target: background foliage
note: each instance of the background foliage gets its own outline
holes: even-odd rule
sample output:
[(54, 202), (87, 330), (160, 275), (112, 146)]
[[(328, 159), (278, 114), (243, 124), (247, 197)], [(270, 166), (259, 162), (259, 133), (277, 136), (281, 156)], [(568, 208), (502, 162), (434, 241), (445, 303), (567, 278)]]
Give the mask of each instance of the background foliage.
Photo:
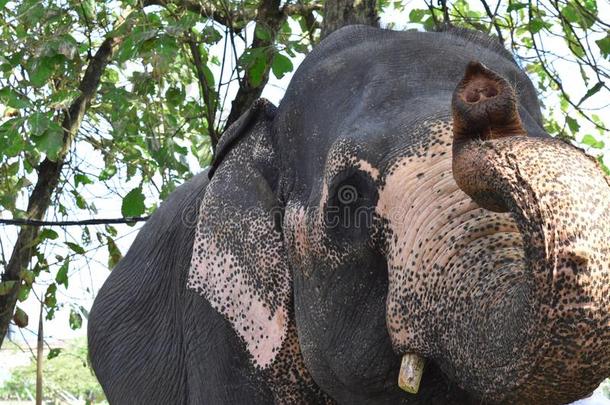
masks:
[[(58, 402), (69, 400), (76, 398), (91, 403), (96, 403), (106, 400), (103, 392), (87, 363), (86, 338), (81, 338), (70, 342), (68, 346), (63, 350), (60, 356), (52, 356), (51, 360), (45, 362), (43, 370), (45, 376), (44, 393), (45, 398)], [(9, 379), (0, 385), (0, 399), (26, 399), (35, 397), (36, 387), (36, 363), (32, 363), (14, 368)]]
[[(406, 1), (292, 0), (184, 0), (82, 0), (0, 0), (0, 218), (57, 221), (69, 221), (95, 217), (146, 217), (173, 189), (209, 163), (219, 136), (261, 93), (279, 101), (284, 84), (300, 61), (324, 35), (347, 23), (377, 24), (381, 14), (383, 25), (399, 29), (435, 30), (448, 25), (485, 31), (501, 41), (530, 75), (539, 92), (545, 110), (546, 128), (552, 135), (577, 141), (604, 164), (610, 164), (610, 144), (607, 138), (610, 61), (610, 7), (595, 0)], [(106, 273), (99, 274), (101, 267), (113, 268), (125, 249), (120, 238), (133, 237), (133, 224), (119, 225), (104, 220), (81, 223), (77, 227), (3, 226), (0, 232), (0, 263), (3, 269), (0, 285), (0, 344), (10, 322), (26, 329), (32, 312), (27, 302), (43, 301), (47, 320), (53, 318), (61, 307), (71, 330), (80, 328), (87, 316), (87, 308)]]

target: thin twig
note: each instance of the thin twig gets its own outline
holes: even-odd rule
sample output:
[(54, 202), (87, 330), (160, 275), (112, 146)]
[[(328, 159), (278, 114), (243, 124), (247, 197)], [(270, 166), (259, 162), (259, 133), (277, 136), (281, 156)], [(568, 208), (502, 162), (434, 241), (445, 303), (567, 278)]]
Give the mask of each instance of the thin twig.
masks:
[(445, 25), (449, 26), (451, 25), (451, 21), (449, 15), (449, 11), (446, 0), (439, 0), (439, 2), (442, 8), (443, 16), (443, 21)]
[(0, 219), (0, 225), (34, 226), (78, 226), (89, 225), (112, 224), (129, 224), (148, 220), (151, 216), (145, 216), (143, 217), (108, 218), (106, 218), (79, 220), (55, 221), (50, 221), (27, 219)]
[(494, 27), (498, 36), (499, 41), (503, 44), (504, 44), (504, 39), (501, 30), (500, 26), (497, 23), (496, 18), (496, 14), (492, 12), (489, 6), (485, 0), (480, 0), (486, 12), (490, 19), (490, 22)]
[[(532, 45), (537, 56), (540, 62), (541, 67), (547, 75), (557, 86), (563, 95), (566, 100), (576, 111), (580, 112), (583, 117), (597, 128), (607, 131), (609, 129), (602, 125), (601, 125), (585, 114), (581, 111), (580, 107), (573, 102), (565, 90), (561, 82), (548, 68), (538, 48), (535, 36), (530, 29), (529, 33), (532, 41)], [(531, 22), (533, 18), (532, 11), (532, 4), (530, 0), (528, 2), (528, 16)]]

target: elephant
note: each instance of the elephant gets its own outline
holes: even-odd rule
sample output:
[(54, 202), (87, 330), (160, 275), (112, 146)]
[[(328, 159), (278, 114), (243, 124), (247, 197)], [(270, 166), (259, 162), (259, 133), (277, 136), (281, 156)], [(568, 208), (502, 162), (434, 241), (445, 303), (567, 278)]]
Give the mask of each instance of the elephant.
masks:
[(91, 364), (111, 404), (157, 403), (248, 404), (277, 403), (338, 404), (560, 404), (589, 395), (610, 372), (610, 182), (598, 162), (570, 143), (549, 136), (545, 130), (535, 88), (508, 51), (487, 34), (453, 28), (438, 32), (397, 31), (350, 25), (325, 38), (299, 65), (278, 108), (260, 98), (221, 137), (211, 166), (175, 190), (149, 219), (97, 295), (89, 316), (88, 336)]

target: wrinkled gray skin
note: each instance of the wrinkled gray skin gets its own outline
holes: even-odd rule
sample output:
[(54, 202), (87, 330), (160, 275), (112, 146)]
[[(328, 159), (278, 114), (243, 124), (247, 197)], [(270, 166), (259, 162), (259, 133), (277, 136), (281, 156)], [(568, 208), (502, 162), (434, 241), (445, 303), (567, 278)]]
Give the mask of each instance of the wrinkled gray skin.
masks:
[[(111, 403), (346, 403), (462, 404), (471, 403), (565, 403), (587, 395), (610, 373), (608, 252), (610, 186), (593, 161), (571, 146), (546, 138), (534, 88), (507, 52), (480, 34), (396, 32), (356, 26), (339, 30), (320, 44), (299, 67), (278, 110), (261, 100), (223, 135), (212, 168), (178, 188), (149, 220), (97, 296), (89, 319), (89, 343), (92, 365)], [(417, 353), (428, 361), (418, 395), (401, 392), (396, 383), (403, 353)], [(489, 70), (472, 65), (463, 77), (469, 61), (481, 61)]]

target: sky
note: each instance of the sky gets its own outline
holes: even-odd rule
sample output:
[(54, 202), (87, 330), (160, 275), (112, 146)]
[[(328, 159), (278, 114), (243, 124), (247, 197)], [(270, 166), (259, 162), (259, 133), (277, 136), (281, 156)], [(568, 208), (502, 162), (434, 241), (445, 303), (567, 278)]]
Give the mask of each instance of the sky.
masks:
[[(66, 340), (86, 334), (86, 318), (82, 328), (74, 331), (70, 329), (68, 319), (70, 306), (90, 308), (96, 293), (110, 273), (106, 265), (107, 253), (104, 248), (88, 253), (87, 258), (74, 263), (70, 271), (70, 285), (68, 289), (60, 287), (57, 294), (59, 302), (70, 302), (64, 308), (56, 313), (55, 319), (45, 322), (45, 338), (50, 342), (57, 340)], [(95, 201), (98, 211), (98, 217), (110, 218), (121, 217), (120, 197), (108, 193), (106, 187), (93, 185), (82, 191), (88, 200)], [(28, 331), (14, 328), (12, 338), (20, 342), (24, 338), (32, 343), (35, 339), (39, 302), (35, 296), (43, 293), (47, 283), (52, 281), (54, 274), (40, 280), (41, 286), (37, 287), (27, 301), (19, 304), (30, 316)], [(390, 11), (381, 15), (381, 27), (391, 26), (395, 29), (418, 28), (405, 23), (408, 19), (408, 12), (416, 5), (422, 6), (418, 1), (406, 1), (406, 8), (402, 12)], [(292, 76), (288, 74), (280, 80), (272, 76), (262, 95), (278, 106)], [(132, 226), (122, 225), (116, 226), (119, 236), (116, 241), (121, 252), (125, 254), (141, 226)], [(80, 146), (77, 154), (88, 158), (81, 163), (95, 172), (104, 165), (98, 154), (85, 144)], [(16, 229), (6, 227), (0, 230), (0, 238), (5, 249), (12, 247)], [(587, 90), (576, 81), (564, 83), (567, 91), (579, 99)], [(566, 51), (563, 41), (558, 38), (544, 44), (560, 53)], [(554, 66), (567, 78), (574, 67), (568, 63), (560, 61)], [(118, 190), (128, 191), (137, 185), (139, 179), (135, 178), (130, 181), (115, 185)], [(600, 15), (610, 15), (610, 3), (599, 0)], [(52, 228), (70, 241), (73, 236), (80, 237), (79, 233), (72, 229), (62, 235), (62, 228)], [(606, 142), (607, 146), (602, 152), (605, 161), (610, 167), (610, 142)], [(49, 253), (66, 255), (64, 247), (49, 246)], [(600, 117), (610, 117), (610, 107), (606, 106), (599, 111)], [(213, 49), (212, 54), (222, 55), (222, 40)], [(227, 99), (231, 101), (237, 90), (237, 86), (228, 89)], [(592, 127), (585, 124), (582, 128), (581, 134), (596, 132)], [(127, 66), (126, 74), (140, 69), (135, 63)], [(192, 160), (188, 162), (195, 173), (200, 170), (196, 161)], [(303, 58), (302, 54), (297, 54), (297, 58), (292, 60), (296, 68)], [(186, 91), (194, 96), (197, 92), (196, 84)], [(252, 38), (253, 25), (249, 25), (246, 31), (248, 37)], [(211, 69), (217, 78), (221, 73), (218, 67)], [(237, 42), (237, 53), (240, 54), (244, 44)], [(155, 202), (154, 196), (150, 194), (146, 204)], [(610, 405), (610, 401), (604, 402), (588, 402), (588, 404), (600, 404)], [(236, 61), (232, 60), (225, 69), (231, 69)], [(123, 182), (123, 176), (115, 176), (115, 181), (120, 178)], [(603, 100), (610, 99), (606, 93)], [(230, 71), (222, 72), (226, 77)]]

